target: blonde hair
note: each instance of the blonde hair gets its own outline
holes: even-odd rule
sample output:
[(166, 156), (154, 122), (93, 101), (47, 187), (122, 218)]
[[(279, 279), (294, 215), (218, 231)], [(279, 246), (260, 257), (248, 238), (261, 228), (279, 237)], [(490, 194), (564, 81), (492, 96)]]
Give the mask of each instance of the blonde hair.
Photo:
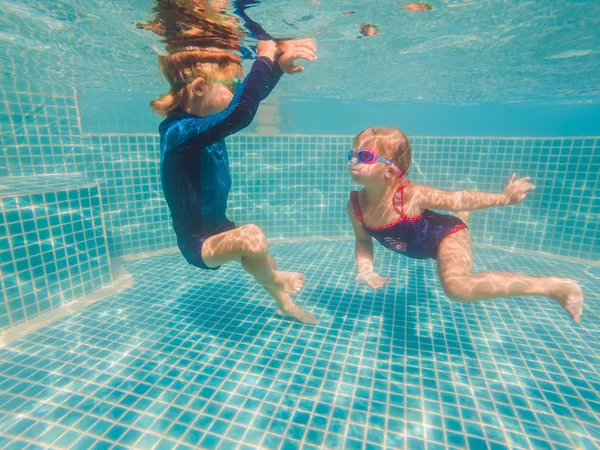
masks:
[(159, 66), (163, 74), (170, 85), (170, 91), (150, 103), (151, 108), (160, 115), (166, 115), (182, 107), (188, 97), (190, 84), (196, 79), (202, 77), (208, 80), (215, 78), (229, 80), (242, 77), (243, 73), (240, 57), (230, 52), (216, 49), (198, 49), (190, 48), (189, 51), (183, 51), (159, 57)]
[(392, 127), (376, 127), (366, 129), (357, 135), (354, 140), (354, 148), (357, 150), (371, 149), (396, 164), (404, 176), (408, 175), (411, 165), (411, 147), (407, 136), (399, 129)]
[(159, 67), (170, 85), (170, 91), (150, 103), (151, 108), (159, 114), (164, 115), (183, 107), (188, 98), (190, 84), (199, 77), (203, 77), (210, 83), (209, 78), (217, 78), (223, 80), (229, 80), (242, 77), (243, 73), (239, 54), (242, 40), (245, 34), (236, 17), (214, 10), (211, 0), (157, 0), (153, 9), (155, 18), (149, 22), (136, 24), (138, 28), (149, 30), (162, 37), (168, 56), (159, 56)]

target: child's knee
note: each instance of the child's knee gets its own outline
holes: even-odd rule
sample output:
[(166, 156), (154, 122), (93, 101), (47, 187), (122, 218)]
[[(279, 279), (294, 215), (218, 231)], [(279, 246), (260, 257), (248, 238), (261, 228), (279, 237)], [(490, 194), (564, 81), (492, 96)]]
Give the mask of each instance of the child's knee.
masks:
[(464, 277), (457, 277), (450, 280), (442, 280), (442, 287), (445, 293), (450, 299), (454, 301), (461, 302), (469, 301), (468, 292), (465, 286), (466, 284)]
[(253, 254), (259, 254), (266, 253), (267, 249), (267, 242), (266, 237), (261, 229), (257, 226), (253, 224), (243, 225), (239, 230), (243, 239), (242, 245), (244, 253)]

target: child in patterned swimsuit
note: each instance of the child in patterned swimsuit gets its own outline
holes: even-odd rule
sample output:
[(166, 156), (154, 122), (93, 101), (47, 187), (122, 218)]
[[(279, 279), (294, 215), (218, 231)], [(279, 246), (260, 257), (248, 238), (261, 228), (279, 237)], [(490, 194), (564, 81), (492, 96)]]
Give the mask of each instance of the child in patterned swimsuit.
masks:
[[(506, 206), (520, 202), (534, 186), (525, 178), (515, 181), (515, 174), (510, 178), (502, 193), (496, 194), (471, 191), (445, 192), (427, 186), (413, 184), (405, 178), (411, 166), (411, 151), (408, 139), (400, 130), (393, 128), (369, 128), (355, 138), (354, 149), (348, 154), (350, 175), (356, 183), (365, 186), (361, 191), (353, 191), (347, 206), (356, 239), (356, 256), (359, 274), (355, 279), (377, 290), (390, 282), (390, 278), (378, 276), (373, 267), (373, 237), (385, 247), (409, 257), (422, 259), (431, 258), (436, 259), (440, 281), (445, 292), (451, 299), (466, 302), (512, 296), (535, 295), (551, 297), (561, 305), (575, 322), (579, 322), (582, 311), (583, 293), (576, 281), (557, 277), (537, 277), (494, 271), (473, 274), (471, 242), (467, 223), (469, 211), (496, 206)], [(428, 208), (458, 212), (457, 216), (435, 213)]]

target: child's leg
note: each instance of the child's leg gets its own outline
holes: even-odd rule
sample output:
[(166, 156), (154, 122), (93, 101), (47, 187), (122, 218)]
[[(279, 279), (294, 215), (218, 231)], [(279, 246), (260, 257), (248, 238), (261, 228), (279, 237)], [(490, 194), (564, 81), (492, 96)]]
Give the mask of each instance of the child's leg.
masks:
[(277, 271), (274, 261), (267, 252), (267, 243), (264, 234), (260, 228), (254, 225), (247, 225), (210, 237), (205, 241), (202, 247), (202, 258), (207, 266), (215, 267), (233, 260), (240, 262), (246, 271), (252, 275), (274, 298), (277, 303), (277, 312), (282, 315), (291, 316), (305, 323), (315, 324), (318, 320), (310, 313), (303, 310), (296, 305), (288, 294), (299, 291), (304, 283), (304, 277), (301, 273)]
[(440, 245), (437, 259), (439, 277), (445, 292), (451, 299), (464, 302), (475, 301), (500, 297), (531, 295), (549, 296), (556, 300), (564, 307), (575, 322), (579, 322), (582, 311), (583, 293), (575, 280), (553, 277), (541, 278), (512, 273), (494, 271), (472, 274), (472, 256), (470, 236), (468, 230), (461, 230), (445, 238)]
[(240, 262), (246, 271), (256, 279), (259, 284), (290, 293), (296, 293), (301, 289), (304, 283), (304, 277), (301, 273), (289, 272), (283, 272), (275, 270), (274, 262), (267, 252), (267, 243), (264, 234), (260, 228), (254, 225), (245, 225), (238, 228), (222, 233), (207, 238), (202, 247), (202, 258), (207, 266), (216, 267), (233, 260)]

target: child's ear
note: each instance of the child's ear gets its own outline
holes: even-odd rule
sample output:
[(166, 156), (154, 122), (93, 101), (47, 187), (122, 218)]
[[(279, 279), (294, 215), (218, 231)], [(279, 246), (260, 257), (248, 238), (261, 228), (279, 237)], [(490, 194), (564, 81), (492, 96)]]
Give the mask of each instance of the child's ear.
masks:
[(200, 97), (204, 95), (205, 94), (206, 82), (204, 78), (200, 77), (198, 77), (192, 82), (190, 86), (191, 88), (191, 92), (195, 95)]

